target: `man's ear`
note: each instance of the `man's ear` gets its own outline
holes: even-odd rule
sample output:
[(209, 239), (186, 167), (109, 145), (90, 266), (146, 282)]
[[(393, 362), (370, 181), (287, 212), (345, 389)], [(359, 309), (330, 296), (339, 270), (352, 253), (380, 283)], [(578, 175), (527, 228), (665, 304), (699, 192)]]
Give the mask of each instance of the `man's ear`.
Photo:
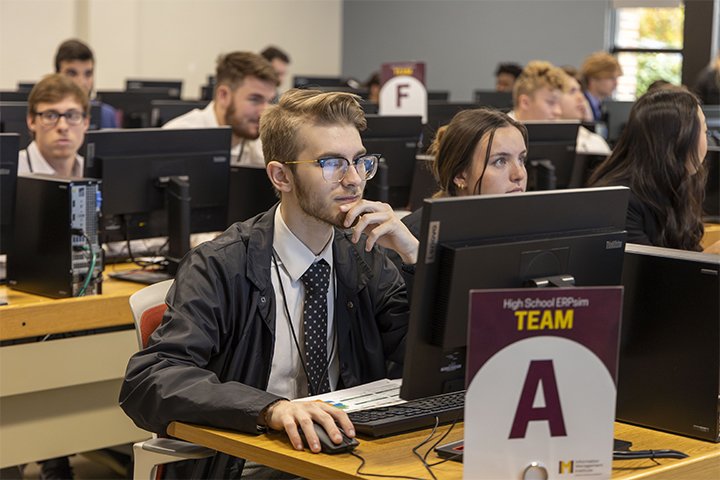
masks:
[(518, 97), (518, 109), (524, 111), (528, 109), (530, 104), (530, 96), (526, 94), (520, 94)]
[(282, 193), (292, 192), (293, 188), (293, 181), (289, 166), (288, 166), (276, 161), (271, 161), (266, 165), (266, 170), (269, 178), (275, 189)]
[(35, 129), (35, 117), (31, 115), (27, 115), (26, 118), (27, 127), (33, 135), (34, 137)]
[(221, 84), (216, 87), (216, 91), (214, 96), (214, 100), (217, 105), (225, 111), (227, 110), (230, 105), (232, 101), (233, 92), (229, 86), (225, 84)]

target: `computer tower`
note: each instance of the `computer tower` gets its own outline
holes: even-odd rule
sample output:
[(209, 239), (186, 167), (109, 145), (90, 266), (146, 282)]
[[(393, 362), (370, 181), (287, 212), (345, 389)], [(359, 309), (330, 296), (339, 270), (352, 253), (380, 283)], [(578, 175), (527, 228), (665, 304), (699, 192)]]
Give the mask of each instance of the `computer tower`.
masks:
[(720, 303), (720, 256), (665, 248), (626, 244), (623, 283), (625, 289), (619, 362), (616, 419), (625, 422), (715, 442), (720, 441)]
[(98, 238), (98, 218), (101, 204), (100, 181), (93, 179), (73, 179), (37, 174), (35, 175), (18, 175), (12, 246), (8, 253), (8, 284), (11, 288), (35, 294), (56, 298), (80, 296), (101, 293), (101, 283), (103, 267), (101, 248)]

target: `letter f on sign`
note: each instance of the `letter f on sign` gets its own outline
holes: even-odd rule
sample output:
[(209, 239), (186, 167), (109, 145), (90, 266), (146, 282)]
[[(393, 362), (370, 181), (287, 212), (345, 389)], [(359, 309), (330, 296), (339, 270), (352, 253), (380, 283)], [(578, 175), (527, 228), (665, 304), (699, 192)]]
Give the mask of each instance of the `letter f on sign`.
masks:
[(398, 84), (396, 88), (396, 107), (399, 108), (401, 107), (401, 98), (403, 98), (408, 97), (408, 93), (403, 92), (411, 86), (408, 84)]

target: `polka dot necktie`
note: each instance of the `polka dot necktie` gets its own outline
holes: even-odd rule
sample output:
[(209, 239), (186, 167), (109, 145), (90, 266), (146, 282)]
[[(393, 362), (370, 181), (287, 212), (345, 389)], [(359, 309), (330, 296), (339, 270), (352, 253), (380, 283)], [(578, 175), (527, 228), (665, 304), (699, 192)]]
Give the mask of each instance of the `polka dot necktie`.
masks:
[(327, 370), (328, 363), (327, 354), (327, 322), (328, 318), (327, 300), (330, 272), (330, 267), (325, 260), (321, 260), (311, 265), (301, 278), (305, 288), (303, 319), (305, 356), (310, 395), (314, 395), (329, 392), (330, 388)]

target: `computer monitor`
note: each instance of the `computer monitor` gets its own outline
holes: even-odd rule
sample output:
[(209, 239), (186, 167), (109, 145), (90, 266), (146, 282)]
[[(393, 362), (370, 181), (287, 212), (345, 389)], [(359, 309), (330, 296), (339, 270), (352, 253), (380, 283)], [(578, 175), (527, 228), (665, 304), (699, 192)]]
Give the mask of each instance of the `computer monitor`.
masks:
[(328, 87), (348, 87), (348, 79), (346, 78), (334, 76), (321, 76), (295, 75), (293, 79), (293, 84), (294, 88)]
[(609, 144), (613, 146), (616, 144), (625, 127), (629, 118), (630, 112), (634, 104), (634, 101), (605, 101), (602, 105), (602, 116), (607, 128), (607, 139)]
[(180, 259), (189, 248), (189, 232), (207, 232), (224, 230), (227, 225), (227, 212), (230, 158), (231, 129), (221, 128), (183, 130), (144, 129), (124, 130), (102, 130), (86, 134), (82, 153), (85, 158), (85, 176), (102, 180), (102, 210), (101, 228), (103, 242), (170, 236), (169, 255), (170, 259)]
[(423, 129), (423, 134), (421, 144), (421, 152), (425, 152), (432, 142), (439, 127), (448, 124), (457, 113), (462, 110), (477, 108), (478, 106), (473, 103), (449, 102), (429, 101), (427, 107), (427, 121)]
[(26, 102), (29, 94), (29, 92), (25, 91), (8, 91), (4, 90), (0, 92), (0, 102)]
[[(580, 123), (576, 121), (560, 121), (544, 122), (528, 121), (524, 123), (528, 131), (528, 190), (551, 190), (557, 188), (579, 187), (583, 185), (580, 179), (584, 176), (584, 172), (575, 171), (576, 161), (576, 141)], [(575, 185), (570, 184), (575, 177)]]
[(715, 145), (720, 145), (720, 105), (702, 105), (701, 107), (705, 116), (708, 129), (713, 140)]
[(720, 387), (720, 256), (716, 255), (643, 245), (626, 244), (623, 274), (624, 299), (619, 356), (617, 400), (617, 418), (622, 421), (717, 442), (720, 437), (718, 394)]
[(32, 141), (32, 137), (27, 126), (27, 102), (3, 102), (0, 102), (0, 133), (14, 133), (19, 135), (19, 149), (25, 149)]
[(412, 181), (415, 161), (422, 129), (421, 116), (391, 116), (367, 115), (367, 129), (361, 133), (363, 144), (368, 152), (382, 154), (383, 159), (375, 177), (366, 184), (365, 197), (369, 199), (382, 201), (390, 204), (393, 208), (406, 209), (409, 204), (410, 189)]
[(366, 115), (373, 114), (378, 114), (379, 112), (379, 105), (376, 103), (374, 103), (364, 100), (360, 102), (360, 105)]
[(513, 100), (511, 92), (500, 92), (492, 90), (474, 90), (474, 101), (479, 106), (491, 107), (507, 112), (513, 109)]
[(200, 92), (200, 100), (210, 101), (213, 100), (214, 92), (216, 84), (216, 79), (214, 75), (207, 75), (207, 82), (205, 85), (201, 85)]
[(439, 101), (448, 102), (449, 100), (450, 92), (445, 90), (443, 91), (434, 90), (436, 91), (427, 90), (427, 97), (428, 101)]
[(139, 91), (143, 92), (167, 94), (171, 98), (179, 99), (181, 97), (182, 85), (182, 80), (154, 80), (132, 79), (126, 79), (126, 91)]
[(267, 175), (265, 168), (257, 168), (245, 166), (232, 166), (230, 172), (230, 184), (228, 206), (228, 225), (248, 219), (271, 208), (279, 200)]
[(18, 165), (19, 135), (12, 133), (2, 133), (0, 136), (0, 254), (6, 254), (13, 229), (13, 219), (15, 203)]
[(435, 157), (431, 155), (418, 154), (416, 158), (413, 175), (410, 193), (410, 197), (408, 210), (412, 212), (422, 207), (422, 203), (426, 198), (430, 198), (441, 189), (434, 173), (434, 169)]
[(455, 197), (425, 200), (422, 213), (419, 254), (411, 297), (410, 323), (407, 339), (401, 397), (411, 399), (464, 389), (469, 295), (469, 289), (517, 288), (532, 286), (568, 285), (591, 286), (619, 285), (621, 280), (625, 239), (625, 223), (629, 190), (623, 186), (514, 194)]
[(300, 88), (305, 88), (319, 91), (324, 92), (339, 92), (353, 94), (359, 96), (361, 99), (366, 100), (369, 94), (368, 90), (365, 88), (359, 88), (347, 86), (346, 85), (340, 86), (323, 86), (310, 85)]
[(195, 109), (202, 109), (206, 107), (209, 102), (204, 100), (193, 101), (181, 100), (151, 100), (151, 127), (160, 127), (174, 118), (178, 117)]
[(17, 85), (17, 90), (22, 92), (26, 92), (28, 93), (34, 88), (35, 84), (35, 82), (18, 82)]
[(154, 91), (150, 92), (142, 90), (134, 91), (97, 91), (97, 99), (102, 102), (110, 105), (117, 109), (122, 115), (122, 121), (121, 126), (124, 128), (146, 128), (150, 126), (151, 110), (151, 100), (164, 100), (177, 99), (177, 97), (171, 97), (167, 91)]

